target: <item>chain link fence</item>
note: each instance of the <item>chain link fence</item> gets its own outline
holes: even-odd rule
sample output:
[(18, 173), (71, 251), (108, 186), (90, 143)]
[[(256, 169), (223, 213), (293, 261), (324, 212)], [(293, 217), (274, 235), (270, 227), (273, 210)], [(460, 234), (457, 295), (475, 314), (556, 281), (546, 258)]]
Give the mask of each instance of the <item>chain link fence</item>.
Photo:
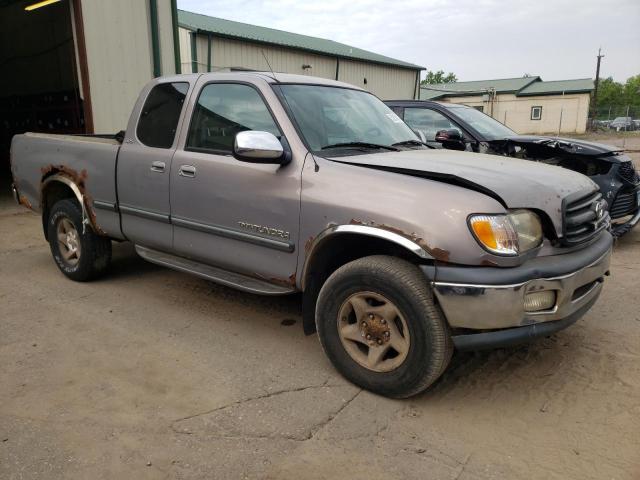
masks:
[(598, 106), (594, 113), (594, 117), (590, 118), (591, 130), (597, 130), (626, 131), (633, 131), (640, 130), (640, 106), (636, 105), (606, 105), (602, 106)]

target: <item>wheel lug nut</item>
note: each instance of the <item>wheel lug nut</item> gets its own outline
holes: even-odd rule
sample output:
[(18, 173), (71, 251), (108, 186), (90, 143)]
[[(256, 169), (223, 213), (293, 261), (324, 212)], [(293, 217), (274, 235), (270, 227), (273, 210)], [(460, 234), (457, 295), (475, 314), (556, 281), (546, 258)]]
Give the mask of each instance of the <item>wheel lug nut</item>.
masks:
[(362, 322), (362, 327), (365, 328), (367, 327), (367, 323), (366, 322)]
[(390, 335), (390, 333), (391, 332), (388, 331), (384, 332), (384, 335), (387, 337), (391, 336)]
[(385, 319), (382, 319), (381, 322), (383, 325), (387, 323)]
[(380, 339), (378, 339), (377, 342), (378, 345), (380, 345), (384, 342)]
[(372, 314), (370, 314), (368, 315), (369, 319), (373, 320), (374, 319), (374, 315)]
[(371, 340), (371, 335), (369, 334), (367, 334), (366, 337), (367, 340)]

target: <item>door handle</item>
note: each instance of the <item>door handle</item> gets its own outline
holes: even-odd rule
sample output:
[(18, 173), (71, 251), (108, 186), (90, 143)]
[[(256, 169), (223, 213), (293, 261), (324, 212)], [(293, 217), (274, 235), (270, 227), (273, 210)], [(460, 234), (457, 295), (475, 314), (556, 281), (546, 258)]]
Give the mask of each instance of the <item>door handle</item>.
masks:
[(165, 163), (160, 161), (154, 161), (151, 166), (151, 171), (161, 173), (165, 171)]
[(179, 174), (180, 176), (192, 178), (195, 177), (196, 172), (196, 168), (194, 166), (190, 165), (182, 165), (179, 170)]

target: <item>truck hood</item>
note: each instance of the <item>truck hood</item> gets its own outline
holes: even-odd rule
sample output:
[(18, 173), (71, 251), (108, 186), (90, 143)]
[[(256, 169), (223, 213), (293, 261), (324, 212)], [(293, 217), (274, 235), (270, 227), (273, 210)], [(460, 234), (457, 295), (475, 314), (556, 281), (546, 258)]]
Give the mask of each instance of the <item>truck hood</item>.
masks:
[(448, 150), (409, 150), (403, 151), (329, 158), (331, 161), (422, 177), (433, 180), (454, 184), (485, 193), (501, 202), (507, 208), (520, 208), (537, 209), (546, 212), (560, 236), (562, 231), (562, 199), (573, 193), (583, 191), (587, 194), (598, 189), (594, 182), (584, 175), (562, 168), (515, 158)]
[(567, 138), (543, 136), (524, 135), (518, 136), (510, 136), (503, 139), (489, 141), (488, 144), (499, 143), (509, 143), (520, 146), (534, 145), (547, 147), (551, 149), (557, 149), (563, 152), (576, 155), (597, 156), (610, 154), (616, 152), (621, 152), (621, 148), (609, 145), (586, 141)]

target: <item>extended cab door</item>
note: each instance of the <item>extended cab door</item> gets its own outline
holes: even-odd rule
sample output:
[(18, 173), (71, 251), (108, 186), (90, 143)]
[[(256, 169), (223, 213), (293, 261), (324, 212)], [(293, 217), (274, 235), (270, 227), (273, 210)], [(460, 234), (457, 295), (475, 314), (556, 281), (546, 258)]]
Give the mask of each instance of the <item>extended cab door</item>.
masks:
[(118, 155), (117, 176), (118, 201), (121, 217), (123, 234), (134, 243), (167, 251), (172, 248), (172, 227), (170, 223), (169, 191), (170, 169), (179, 127), (189, 86), (188, 82), (177, 81), (156, 84), (151, 87), (146, 97), (142, 94), (139, 102), (145, 101), (142, 106), (137, 105), (134, 111), (140, 111), (139, 118), (131, 118), (126, 137)]
[(207, 82), (206, 76), (200, 79), (191, 98), (188, 113), (191, 118), (186, 125), (171, 167), (171, 217), (174, 228), (174, 248), (177, 254), (229, 270), (289, 286), (293, 283), (297, 262), (295, 248), (298, 243), (302, 158), (294, 152), (292, 161), (284, 166), (241, 162), (231, 155), (236, 133), (245, 130), (265, 131), (272, 133), (287, 145), (282, 129), (272, 112), (272, 107), (282, 110), (274, 93), (265, 81), (256, 78), (255, 83), (227, 81)]

